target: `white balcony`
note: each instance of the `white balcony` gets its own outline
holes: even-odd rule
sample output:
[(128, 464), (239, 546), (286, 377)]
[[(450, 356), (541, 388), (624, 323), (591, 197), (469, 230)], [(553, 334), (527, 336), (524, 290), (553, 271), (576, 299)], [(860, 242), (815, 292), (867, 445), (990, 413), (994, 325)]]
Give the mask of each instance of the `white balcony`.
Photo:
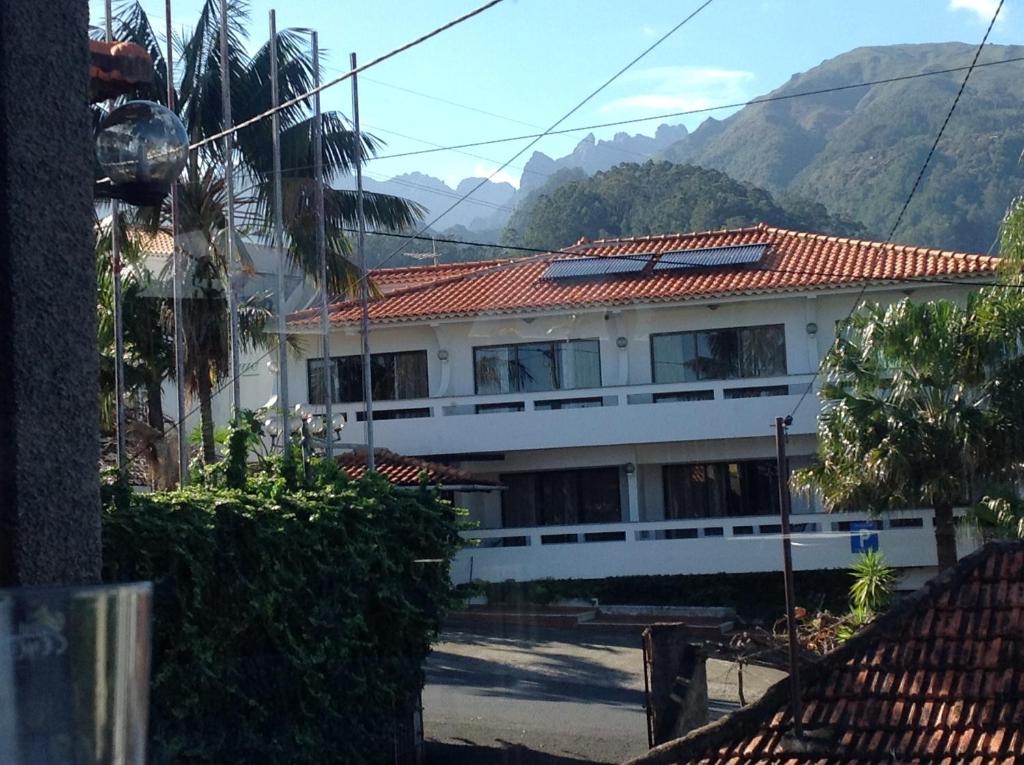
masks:
[[(477, 530), (462, 533), (473, 544), (460, 551), (453, 565), (452, 578), (456, 584), (474, 579), (495, 582), (510, 580), (525, 581), (549, 578), (584, 579), (639, 575), (702, 574), (781, 571), (782, 564), (781, 530), (777, 516), (760, 516), (623, 523)], [(868, 530), (850, 530), (850, 525), (872, 520), (864, 513), (806, 514), (792, 516), (792, 552), (796, 570), (848, 568), (863, 549), (878, 548), (890, 564), (900, 568), (934, 567), (937, 563), (931, 510), (914, 510), (888, 514), (874, 521), (880, 528)], [(977, 542), (966, 528), (958, 534), (958, 549), (961, 556), (975, 549)]]
[[(443, 397), (374, 402), (375, 443), (397, 452), (414, 455), (471, 453), (773, 436), (774, 417), (789, 415), (812, 380), (812, 374), (756, 379), (637, 385), (528, 393)], [(334, 413), (344, 413), (348, 422), (342, 440), (358, 443), (365, 438), (361, 404), (334, 404)], [(801, 406), (789, 431), (794, 434), (815, 433), (817, 401)]]

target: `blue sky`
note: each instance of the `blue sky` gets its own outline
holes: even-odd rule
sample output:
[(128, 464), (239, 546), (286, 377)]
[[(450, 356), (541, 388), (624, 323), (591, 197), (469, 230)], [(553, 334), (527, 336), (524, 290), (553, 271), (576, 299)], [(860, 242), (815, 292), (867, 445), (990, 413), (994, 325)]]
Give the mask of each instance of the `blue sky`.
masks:
[[(361, 115), (365, 128), (388, 142), (384, 154), (542, 131), (699, 5), (696, 0), (507, 0), (502, 4), (448, 32), (367, 72), (360, 80)], [(717, 0), (571, 117), (564, 126), (583, 125), (703, 107), (756, 97), (782, 84), (792, 75), (857, 46), (925, 42), (980, 42), (997, 0)], [(277, 7), (278, 26), (316, 27), (325, 53), (324, 79), (346, 69), (350, 50), (365, 62), (475, 7), (483, 0), (377, 0), (358, 3), (350, 0), (253, 0), (250, 5), (250, 42), (255, 50), (266, 38), (268, 8)], [(417, 170), (454, 183), (466, 176), (489, 174), (528, 142), (524, 141), (468, 150), (477, 156), (448, 152), (371, 162), (366, 169), (372, 177), (382, 178)], [(1008, 1), (989, 41), (1020, 44), (1024, 30), (1024, 9)], [(568, 153), (585, 133), (546, 137), (534, 148), (555, 157)], [(348, 112), (352, 101), (347, 82), (324, 93), (324, 108)], [(193, 24), (201, 0), (175, 0), (175, 26)], [(652, 134), (659, 122), (595, 131), (600, 139), (619, 131)], [(497, 178), (516, 182), (532, 148)], [(142, 0), (147, 12), (162, 26), (163, 0)], [(94, 24), (102, 20), (103, 2), (90, 1)], [(701, 116), (680, 120), (692, 128), (705, 118)]]

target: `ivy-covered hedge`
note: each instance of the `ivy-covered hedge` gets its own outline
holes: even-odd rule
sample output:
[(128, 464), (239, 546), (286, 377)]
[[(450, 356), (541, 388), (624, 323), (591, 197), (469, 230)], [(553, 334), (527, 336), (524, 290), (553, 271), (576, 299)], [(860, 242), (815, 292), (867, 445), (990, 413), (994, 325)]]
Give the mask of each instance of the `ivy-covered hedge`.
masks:
[(196, 487), (164, 495), (109, 491), (104, 512), (104, 578), (109, 581), (151, 580), (155, 583), (149, 760), (152, 765), (195, 763), (372, 763), (390, 761), (394, 715), (422, 686), (422, 664), (450, 601), (449, 561), (459, 545), (457, 512), (428, 489), (404, 493), (376, 476), (352, 483), (331, 469), (312, 488), (292, 490), (272, 474), (250, 478), (244, 489)]

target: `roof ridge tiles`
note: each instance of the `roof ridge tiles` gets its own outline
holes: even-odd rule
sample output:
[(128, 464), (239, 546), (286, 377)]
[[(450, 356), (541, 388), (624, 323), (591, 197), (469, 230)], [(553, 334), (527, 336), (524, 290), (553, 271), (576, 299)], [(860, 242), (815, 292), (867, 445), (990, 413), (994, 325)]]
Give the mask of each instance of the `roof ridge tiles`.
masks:
[[(1010, 554), (1024, 556), (1024, 543), (1017, 541), (995, 541), (987, 543), (926, 583), (923, 587), (902, 599), (888, 611), (842, 645), (816, 662), (806, 664), (802, 669), (804, 694), (814, 691), (814, 698), (832, 698), (829, 684), (822, 687), (815, 684), (826, 683), (831, 674), (846, 670), (877, 653), (881, 641), (900, 639), (900, 629), (911, 625), (920, 612), (934, 606), (944, 593), (953, 591), (981, 573), (1002, 571), (1008, 564), (996, 558)], [(789, 720), (789, 682), (787, 678), (770, 687), (760, 699), (682, 737), (653, 748), (647, 753), (628, 761), (627, 765), (675, 765), (709, 759), (715, 762), (724, 747), (735, 748), (753, 737), (760, 738), (780, 712)], [(742, 762), (751, 764), (766, 762), (778, 752), (763, 752), (759, 748)], [(935, 701), (940, 697), (918, 697), (901, 699), (907, 704)], [(841, 693), (835, 700), (837, 711), (846, 703)], [(865, 759), (877, 758), (878, 752), (864, 752)], [(993, 670), (978, 667), (979, 672)]]

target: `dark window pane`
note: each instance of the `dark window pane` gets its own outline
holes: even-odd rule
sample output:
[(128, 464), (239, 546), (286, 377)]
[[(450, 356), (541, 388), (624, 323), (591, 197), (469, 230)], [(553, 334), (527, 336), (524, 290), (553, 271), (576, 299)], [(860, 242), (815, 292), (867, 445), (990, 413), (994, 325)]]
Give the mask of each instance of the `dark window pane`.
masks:
[(559, 384), (555, 346), (551, 343), (515, 345), (515, 356), (511, 369), (511, 376), (514, 390), (518, 392), (529, 392), (553, 390), (558, 389)]
[[(307, 366), (308, 399), (311, 404), (326, 404), (326, 398), (324, 388), (323, 359), (308, 359)], [(333, 401), (338, 401), (338, 388), (337, 369), (336, 364), (331, 364)]]
[(518, 392), (536, 392), (569, 388), (600, 387), (600, 354), (598, 340), (575, 340), (558, 342), (530, 343), (474, 348), (474, 370), (476, 393), (483, 394)]
[(665, 514), (667, 519), (677, 519), (778, 514), (777, 485), (775, 481), (775, 464), (769, 460), (758, 461), (665, 466), (663, 470), (665, 497)]
[(786, 375), (785, 334), (783, 325), (768, 325), (759, 327), (732, 328), (652, 335), (651, 344), (653, 379), (655, 383)]
[(595, 388), (601, 386), (601, 374), (599, 340), (573, 340), (566, 343), (558, 344), (560, 360), (560, 375), (561, 387), (565, 389), (582, 388)]
[(429, 395), (428, 384), (427, 355), (425, 351), (407, 352), (394, 354), (394, 371), (395, 399), (424, 398)]
[(618, 468), (602, 468), (576, 471), (579, 487), (580, 523), (612, 523), (621, 521), (620, 489)]
[(654, 383), (661, 383), (682, 382), (696, 377), (688, 377), (686, 373), (691, 370), (687, 365), (688, 360), (684, 354), (684, 343), (688, 338), (692, 347), (692, 336), (680, 334), (663, 334), (651, 336), (653, 379)]
[(340, 399), (335, 399), (343, 402), (358, 402), (363, 400), (362, 361), (362, 356), (347, 356), (336, 359), (338, 372), (340, 391)]
[(535, 474), (518, 474), (500, 475), (500, 482), (507, 488), (502, 493), (502, 524), (504, 528), (527, 527), (537, 525)]
[(739, 359), (740, 377), (750, 377), (780, 376), (786, 374), (786, 357), (783, 325), (771, 325), (767, 326), (743, 328), (739, 330)]
[(474, 349), (474, 369), (476, 389), (477, 394), (507, 393), (512, 391), (510, 375), (511, 349), (507, 346), (490, 347)]

